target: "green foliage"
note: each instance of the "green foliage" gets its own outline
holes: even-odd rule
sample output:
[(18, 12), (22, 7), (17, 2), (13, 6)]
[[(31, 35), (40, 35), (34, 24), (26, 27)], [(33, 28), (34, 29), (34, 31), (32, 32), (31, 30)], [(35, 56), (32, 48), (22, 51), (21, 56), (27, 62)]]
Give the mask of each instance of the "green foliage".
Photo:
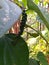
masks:
[(48, 65), (48, 63), (45, 56), (42, 52), (38, 52), (37, 57), (41, 63), (43, 65)]
[(0, 65), (28, 65), (29, 58), (29, 54), (27, 45), (25, 41), (20, 37), (16, 38), (18, 37), (14, 34), (8, 34), (4, 36), (5, 37), (0, 38)]
[[(39, 6), (35, 5), (39, 3), (37, 2), (38, 0), (34, 0), (34, 2), (32, 0), (27, 0), (27, 6), (28, 6), (28, 10), (32, 10), (32, 11), (35, 11), (38, 15), (41, 20), (40, 21), (43, 21), (41, 23), (44, 23), (47, 28), (49, 30), (49, 13), (44, 8), (42, 8)], [(48, 65), (48, 63), (45, 56), (42, 52), (40, 52), (37, 55), (38, 60), (40, 61), (41, 64), (43, 65)], [(48, 43), (47, 41), (40, 31), (35, 31), (38, 32), (41, 37), (46, 41), (46, 43)], [(34, 61), (30, 62), (31, 64), (30, 65), (32, 65), (32, 64), (36, 65), (38, 63), (34, 62)], [(46, 49), (45, 48), (43, 52), (45, 52)], [(39, 45), (38, 45), (38, 49), (39, 49)], [(33, 55), (33, 51), (31, 51)], [(45, 47), (43, 46), (42, 49)], [(34, 36), (34, 34), (32, 36)], [(41, 47), (42, 44), (40, 46)], [(35, 50), (38, 51), (38, 50)], [(36, 64), (33, 63), (36, 63)], [(42, 41), (44, 41), (42, 40)], [(35, 2), (35, 3), (34, 2)], [(35, 3), (36, 3), (36, 4)], [(31, 28), (31, 27), (30, 27)], [(41, 42), (42, 43), (42, 42)], [(45, 42), (44, 42), (45, 43)], [(36, 52), (35, 52), (36, 53)]]
[(35, 3), (38, 4), (40, 0), (34, 0)]
[[(39, 42), (36, 42), (36, 43), (42, 43), (38, 45), (38, 44), (37, 44), (33, 46), (33, 44), (30, 47), (32, 46), (32, 48), (30, 52), (30, 56), (32, 51), (32, 54), (33, 56), (30, 57), (36, 56), (34, 58), (36, 57), (36, 59), (33, 59), (31, 58), (29, 59), (29, 51), (28, 51), (28, 48), (26, 42), (23, 39), (22, 37), (19, 36), (19, 37), (14, 34), (7, 34), (3, 36), (2, 38), (0, 38), (0, 65), (39, 65), (42, 64), (42, 65), (48, 65), (45, 55), (42, 52), (37, 52), (41, 50), (42, 51), (43, 50), (44, 53), (46, 51), (46, 48), (43, 47), (46, 47), (45, 40), (47, 44), (49, 43), (47, 41), (40, 31), (38, 31), (29, 26), (27, 26), (36, 31), (37, 33), (29, 33), (31, 36), (36, 37), (40, 35), (43, 38), (42, 40), (39, 41)], [(49, 30), (49, 22), (48, 22), (49, 21), (49, 13), (45, 11), (45, 9), (41, 8), (40, 6), (35, 5), (38, 4), (39, 0), (34, 0), (34, 2), (32, 0), (23, 0), (21, 1), (24, 4), (24, 6), (27, 10), (26, 10), (27, 12), (26, 12), (28, 14), (27, 12), (29, 11), (29, 15), (31, 13), (33, 14), (33, 10), (35, 12), (38, 14), (38, 17), (40, 17), (38, 19), (40, 18), (40, 20), (39, 21), (43, 21), (41, 23), (44, 23), (47, 28)], [(14, 0), (15, 3), (17, 3), (17, 5), (19, 5), (21, 8), (22, 5), (19, 0)], [(28, 6), (28, 9), (27, 9), (27, 6)], [(39, 48), (37, 49), (37, 47)], [(38, 59), (38, 60), (35, 60)], [(29, 61), (29, 64), (28, 64)], [(44, 43), (44, 45), (43, 44)], [(42, 47), (40, 48), (40, 47)], [(41, 49), (43, 49), (41, 50)], [(39, 53), (37, 54), (37, 53)], [(24, 24), (23, 24), (24, 25)], [(24, 29), (24, 28), (23, 28)], [(39, 39), (39, 38), (38, 38)], [(41, 38), (40, 38), (41, 39)], [(44, 39), (44, 40), (43, 39)], [(44, 41), (44, 42), (43, 41)], [(45, 45), (45, 46), (44, 45)], [(29, 49), (30, 50), (30, 49)], [(35, 54), (36, 54), (36, 55)], [(38, 61), (39, 60), (39, 61)]]
[[(48, 20), (49, 22), (49, 14), (47, 10), (46, 12), (46, 9), (40, 6), (39, 7), (43, 15), (47, 21), (48, 23), (49, 24)], [(37, 18), (42, 24), (43, 22), (43, 20), (39, 18), (41, 17), (38, 16)]]
[(37, 11), (37, 13), (43, 21), (43, 22), (46, 26), (48, 29), (49, 31), (49, 23), (47, 19), (44, 15), (42, 10), (40, 10), (40, 8), (31, 0), (27, 0), (27, 4), (29, 9), (32, 10), (34, 10), (36, 13)]
[(22, 1), (24, 5), (25, 8), (27, 5), (27, 0), (22, 0)]

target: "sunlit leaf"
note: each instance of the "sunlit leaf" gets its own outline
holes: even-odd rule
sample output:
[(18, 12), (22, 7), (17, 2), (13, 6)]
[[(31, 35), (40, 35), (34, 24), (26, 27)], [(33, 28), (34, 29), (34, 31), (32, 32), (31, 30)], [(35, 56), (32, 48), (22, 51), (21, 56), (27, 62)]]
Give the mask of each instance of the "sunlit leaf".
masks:
[(35, 3), (38, 4), (40, 0), (34, 0)]
[(22, 0), (23, 3), (26, 8), (27, 5), (27, 0)]

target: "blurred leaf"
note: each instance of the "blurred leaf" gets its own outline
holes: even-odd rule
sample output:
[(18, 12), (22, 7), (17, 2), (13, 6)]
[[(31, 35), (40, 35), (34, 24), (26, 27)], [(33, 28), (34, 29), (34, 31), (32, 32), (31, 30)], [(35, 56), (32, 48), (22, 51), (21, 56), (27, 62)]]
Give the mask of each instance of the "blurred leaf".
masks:
[(27, 9), (26, 12), (28, 14), (34, 14), (34, 11)]
[(14, 4), (15, 3), (21, 8), (22, 7), (22, 3), (18, 0), (14, 0)]
[(30, 58), (29, 61), (29, 65), (41, 65), (38, 63), (40, 62), (34, 59)]
[(18, 0), (14, 0), (14, 2), (18, 2)]
[(40, 34), (35, 33), (31, 33), (30, 35), (34, 37), (40, 36), (38, 35)]
[[(14, 34), (10, 34), (6, 35), (4, 37), (0, 38), (0, 65), (28, 65), (29, 58), (29, 54), (27, 45), (25, 41), (20, 37), (16, 38), (18, 37)], [(14, 43), (15, 43), (15, 44), (14, 45)]]
[[(47, 9), (40, 7), (42, 6), (38, 6), (40, 9), (46, 20), (49, 21), (49, 13), (45, 10)], [(38, 15), (36, 19), (40, 20), (38, 21), (42, 23), (43, 23), (43, 21)], [(48, 21), (48, 23), (49, 23), (49, 22)]]
[(45, 0), (45, 2), (49, 3), (49, 0)]
[(43, 12), (40, 8), (41, 7), (39, 7), (31, 0), (27, 0), (27, 4), (29, 9), (32, 10), (34, 10), (36, 13), (37, 11), (37, 13), (43, 21), (43, 22), (46, 26), (48, 29), (49, 31), (49, 16), (47, 19)]
[(42, 52), (38, 52), (37, 57), (41, 63), (43, 65), (48, 65), (48, 63), (45, 56)]
[(27, 5), (27, 0), (22, 0), (22, 1), (24, 5), (25, 8)]
[(35, 3), (38, 4), (40, 0), (34, 0)]
[(38, 22), (43, 23), (42, 19), (37, 15), (36, 20), (38, 20)]

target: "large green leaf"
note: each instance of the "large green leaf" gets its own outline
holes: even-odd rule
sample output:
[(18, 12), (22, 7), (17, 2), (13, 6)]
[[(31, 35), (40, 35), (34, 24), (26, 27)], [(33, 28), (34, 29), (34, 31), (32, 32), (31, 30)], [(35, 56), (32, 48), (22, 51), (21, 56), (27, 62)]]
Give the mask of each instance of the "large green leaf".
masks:
[(48, 20), (41, 9), (31, 0), (27, 0), (27, 4), (29, 9), (32, 10), (34, 10), (36, 13), (37, 11), (37, 13), (43, 21), (43, 22), (46, 26), (48, 29), (49, 31), (49, 20), (48, 22), (49, 17), (48, 16)]
[(37, 57), (41, 63), (43, 65), (48, 65), (48, 63), (45, 56), (42, 52), (38, 52)]
[(29, 54), (27, 45), (25, 41), (20, 37), (16, 38), (18, 37), (14, 34), (8, 34), (4, 36), (5, 37), (0, 38), (0, 65), (28, 65), (29, 58)]
[[(42, 12), (42, 13), (48, 22), (49, 24), (49, 14), (46, 10), (46, 9), (40, 6), (38, 6)], [(43, 22), (43, 21), (38, 15), (37, 18), (42, 24)]]

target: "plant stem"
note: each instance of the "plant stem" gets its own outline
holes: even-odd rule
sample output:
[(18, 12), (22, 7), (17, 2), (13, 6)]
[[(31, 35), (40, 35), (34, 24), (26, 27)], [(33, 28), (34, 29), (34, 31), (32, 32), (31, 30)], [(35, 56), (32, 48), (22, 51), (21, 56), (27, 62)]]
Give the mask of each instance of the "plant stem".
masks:
[(34, 30), (35, 31), (46, 41), (47, 45), (49, 44), (45, 37), (43, 36), (41, 32), (36, 30), (29, 25), (26, 24), (26, 26)]

